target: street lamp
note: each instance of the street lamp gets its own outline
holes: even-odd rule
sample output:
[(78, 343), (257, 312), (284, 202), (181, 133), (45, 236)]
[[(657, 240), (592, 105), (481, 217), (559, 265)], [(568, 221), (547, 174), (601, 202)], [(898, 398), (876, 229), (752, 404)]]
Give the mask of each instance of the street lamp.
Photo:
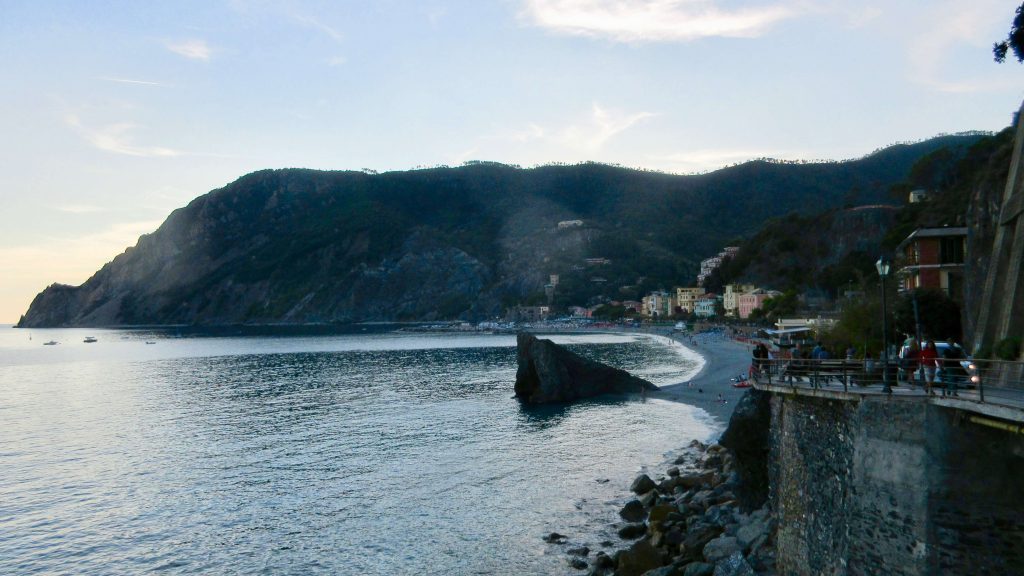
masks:
[(886, 326), (887, 322), (886, 300), (885, 279), (890, 274), (891, 264), (889, 258), (883, 254), (877, 261), (875, 265), (881, 281), (882, 299), (882, 330), (883, 334), (882, 351), (882, 371), (883, 393), (892, 394), (892, 389), (889, 384), (888, 375), (888, 353), (887, 330)]

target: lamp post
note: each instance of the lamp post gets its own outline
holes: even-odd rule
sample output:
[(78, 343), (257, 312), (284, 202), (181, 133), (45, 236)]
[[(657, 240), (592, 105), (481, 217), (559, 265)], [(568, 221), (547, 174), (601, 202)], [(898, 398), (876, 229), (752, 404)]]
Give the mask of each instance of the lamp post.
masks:
[(882, 372), (883, 392), (889, 394), (893, 393), (888, 378), (888, 359), (887, 320), (885, 278), (890, 274), (891, 264), (889, 258), (883, 254), (876, 262), (876, 268), (881, 280), (882, 300)]

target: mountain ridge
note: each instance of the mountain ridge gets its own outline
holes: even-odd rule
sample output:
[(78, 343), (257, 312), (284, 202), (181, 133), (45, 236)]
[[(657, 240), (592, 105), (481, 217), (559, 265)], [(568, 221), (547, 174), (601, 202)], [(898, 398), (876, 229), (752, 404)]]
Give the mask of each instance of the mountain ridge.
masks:
[[(944, 146), (967, 146), (979, 136), (950, 136), (884, 149), (859, 160), (814, 164), (755, 161), (700, 175), (680, 176), (591, 163), (526, 169), (492, 163), (376, 174), (302, 169), (267, 169), (248, 174), (173, 211), (160, 227), (108, 263), (81, 286), (50, 285), (33, 300), (19, 327), (191, 324), (296, 323), (494, 318), (515, 304), (541, 302), (552, 273), (560, 276), (552, 304), (582, 304), (601, 299), (637, 299), (646, 290), (688, 283), (701, 260), (732, 239), (751, 235), (765, 220), (792, 212), (805, 214), (852, 205), (886, 203), (891, 186), (901, 181), (918, 158)], [(582, 220), (585, 225), (559, 230), (558, 221)], [(603, 258), (607, 263), (587, 265), (586, 258)]]

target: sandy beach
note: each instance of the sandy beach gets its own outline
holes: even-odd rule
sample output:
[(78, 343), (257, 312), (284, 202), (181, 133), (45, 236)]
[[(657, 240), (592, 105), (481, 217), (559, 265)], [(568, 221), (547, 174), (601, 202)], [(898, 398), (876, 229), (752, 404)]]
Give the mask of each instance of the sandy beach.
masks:
[[(720, 332), (704, 335), (698, 335), (691, 341), (690, 336), (682, 335), (668, 336), (675, 341), (699, 353), (705, 360), (704, 368), (690, 381), (664, 386), (650, 396), (686, 403), (701, 408), (717, 419), (723, 432), (736, 404), (746, 389), (733, 387), (733, 378), (741, 374), (746, 375), (751, 362), (752, 346), (732, 339)], [(723, 401), (719, 402), (719, 394)]]

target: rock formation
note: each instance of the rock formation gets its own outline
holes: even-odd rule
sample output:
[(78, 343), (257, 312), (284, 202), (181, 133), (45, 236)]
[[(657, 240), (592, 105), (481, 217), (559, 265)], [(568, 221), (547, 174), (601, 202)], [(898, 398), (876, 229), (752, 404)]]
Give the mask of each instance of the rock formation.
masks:
[(517, 338), (518, 354), (518, 367), (515, 385), (515, 396), (526, 403), (545, 403), (566, 402), (611, 393), (636, 393), (658, 389), (656, 386), (625, 371), (583, 358), (547, 340), (539, 339), (529, 333), (520, 333)]

